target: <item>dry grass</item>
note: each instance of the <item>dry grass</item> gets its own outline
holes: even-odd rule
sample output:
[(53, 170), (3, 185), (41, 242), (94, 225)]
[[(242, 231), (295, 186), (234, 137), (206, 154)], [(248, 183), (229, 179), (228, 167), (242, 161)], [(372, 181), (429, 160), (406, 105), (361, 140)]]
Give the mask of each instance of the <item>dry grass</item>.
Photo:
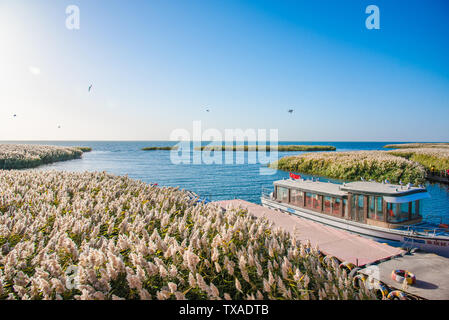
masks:
[(225, 212), (213, 204), (197, 204), (185, 192), (172, 188), (159, 188), (125, 177), (118, 177), (103, 173), (81, 173), (29, 171), (0, 171), (0, 299), (368, 299), (375, 298), (372, 292), (366, 289), (354, 289), (350, 278), (330, 259), (322, 260), (317, 250), (309, 245), (299, 243), (289, 234), (282, 230), (273, 228), (266, 219), (253, 219), (246, 211), (232, 210)]

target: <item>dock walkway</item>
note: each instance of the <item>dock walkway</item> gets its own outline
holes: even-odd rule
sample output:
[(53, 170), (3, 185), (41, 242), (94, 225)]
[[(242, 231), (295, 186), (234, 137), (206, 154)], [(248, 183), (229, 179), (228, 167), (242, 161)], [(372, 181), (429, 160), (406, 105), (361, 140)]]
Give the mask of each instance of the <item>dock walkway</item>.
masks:
[(275, 227), (280, 227), (296, 236), (298, 240), (303, 241), (309, 240), (313, 246), (318, 245), (319, 249), (325, 254), (334, 256), (342, 261), (348, 261), (360, 266), (386, 260), (392, 257), (404, 254), (403, 250), (365, 238), (361, 236), (344, 231), (291, 215), (274, 210), (239, 199), (231, 200), (218, 201), (214, 203), (225, 209), (230, 208), (239, 208), (247, 209), (251, 215), (261, 218), (265, 217), (274, 223)]

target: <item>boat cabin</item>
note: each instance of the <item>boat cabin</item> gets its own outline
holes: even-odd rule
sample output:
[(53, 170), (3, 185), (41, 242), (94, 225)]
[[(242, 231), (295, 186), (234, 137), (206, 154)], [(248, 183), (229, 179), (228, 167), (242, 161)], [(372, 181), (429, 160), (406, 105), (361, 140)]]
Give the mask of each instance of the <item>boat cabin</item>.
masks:
[(296, 180), (289, 179), (274, 181), (273, 199), (278, 202), (285, 203), (294, 208), (302, 208), (335, 217), (381, 227), (392, 228), (418, 223), (422, 220), (422, 209), (421, 200), (430, 197), (425, 188), (364, 181), (339, 184), (300, 179)]

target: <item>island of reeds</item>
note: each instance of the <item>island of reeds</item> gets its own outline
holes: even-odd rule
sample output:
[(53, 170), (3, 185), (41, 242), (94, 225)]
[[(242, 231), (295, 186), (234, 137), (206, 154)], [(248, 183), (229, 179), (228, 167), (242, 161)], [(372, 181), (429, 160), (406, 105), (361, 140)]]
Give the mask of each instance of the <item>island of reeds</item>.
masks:
[(449, 143), (403, 143), (401, 144), (392, 144), (386, 145), (382, 148), (395, 149), (400, 149), (419, 148), (449, 148)]
[(147, 151), (164, 150), (178, 150), (178, 146), (165, 146), (161, 147), (145, 147), (140, 150)]
[(318, 250), (305, 243), (300, 243), (290, 234), (269, 224), (268, 220), (253, 218), (245, 210), (233, 209), (224, 212), (217, 205), (198, 203), (185, 192), (174, 188), (161, 188), (138, 181), (105, 173), (87, 173), (0, 170), (0, 184), (2, 192), (0, 199), (0, 299), (201, 299), (374, 299), (375, 295), (363, 285), (358, 289), (353, 286), (351, 277), (332, 259), (321, 259)]
[(322, 176), (350, 181), (359, 180), (363, 178), (367, 180), (381, 181), (388, 180), (392, 183), (398, 183), (398, 182), (419, 184), (425, 182), (425, 169), (421, 164), (399, 156), (395, 155), (395, 152), (375, 151), (356, 151), (352, 152), (316, 153), (310, 153), (294, 156), (285, 157), (274, 163), (269, 165), (273, 168), (277, 168), (282, 170)]
[(408, 144), (387, 145), (383, 148), (396, 148), (396, 150), (387, 151), (390, 154), (408, 159), (409, 160), (419, 163), (427, 169), (431, 169), (432, 167), (436, 170), (441, 171), (445, 171), (449, 169), (449, 143), (412, 143)]
[(334, 151), (337, 149), (333, 146), (315, 145), (283, 145), (273, 146), (265, 145), (267, 146), (253, 145), (230, 146), (226, 146), (220, 145), (222, 146), (207, 146), (195, 147), (194, 150), (209, 151), (269, 151), (273, 150), (280, 151)]
[(20, 169), (31, 168), (50, 163), (81, 158), (83, 152), (88, 152), (92, 149), (88, 147), (65, 147), (57, 146), (37, 145), (15, 144), (0, 144), (0, 169)]

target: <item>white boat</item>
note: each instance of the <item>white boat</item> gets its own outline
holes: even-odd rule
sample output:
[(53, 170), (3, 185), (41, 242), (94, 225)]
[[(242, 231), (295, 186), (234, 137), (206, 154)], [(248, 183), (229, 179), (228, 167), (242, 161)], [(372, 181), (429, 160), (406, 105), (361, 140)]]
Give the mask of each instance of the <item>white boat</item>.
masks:
[(424, 187), (405, 186), (386, 183), (371, 182), (363, 181), (340, 184), (300, 179), (287, 179), (274, 181), (274, 192), (263, 190), (261, 200), (263, 206), (273, 209), (277, 209), (307, 219), (385, 242), (394, 243), (401, 247), (417, 248), (449, 257), (449, 226), (441, 223), (434, 223), (423, 221), (421, 200), (429, 198), (429, 194)]

